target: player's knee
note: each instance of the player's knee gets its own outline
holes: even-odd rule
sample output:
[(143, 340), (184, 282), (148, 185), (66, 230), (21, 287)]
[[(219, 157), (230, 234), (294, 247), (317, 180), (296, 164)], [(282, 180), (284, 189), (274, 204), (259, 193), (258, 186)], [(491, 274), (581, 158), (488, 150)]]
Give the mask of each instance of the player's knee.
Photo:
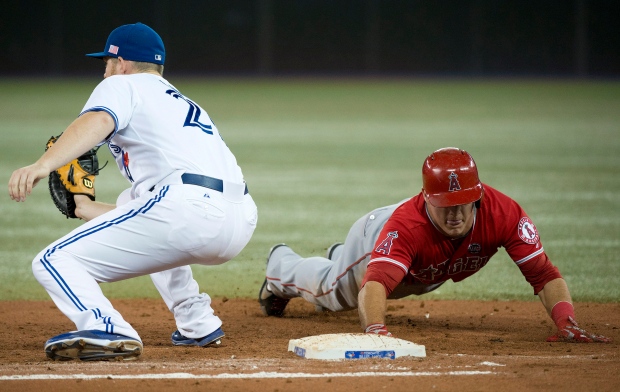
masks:
[[(33, 274), (37, 280), (37, 281), (41, 282), (44, 277), (49, 275), (48, 271), (49, 265), (49, 259), (48, 250), (47, 248), (42, 251), (33, 259), (32, 264), (32, 268)], [(48, 267), (45, 267), (47, 263)]]

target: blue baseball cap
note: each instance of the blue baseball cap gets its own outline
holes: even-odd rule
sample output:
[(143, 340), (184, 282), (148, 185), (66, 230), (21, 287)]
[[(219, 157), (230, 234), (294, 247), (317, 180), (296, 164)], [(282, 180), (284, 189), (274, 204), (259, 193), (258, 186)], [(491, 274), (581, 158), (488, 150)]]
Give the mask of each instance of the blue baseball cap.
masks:
[(152, 63), (163, 65), (165, 60), (165, 50), (163, 42), (161, 38), (153, 29), (146, 25), (141, 23), (122, 25), (114, 30), (110, 33), (103, 52), (86, 54), (86, 56), (97, 58), (110, 57), (116, 58), (121, 57), (126, 60)]

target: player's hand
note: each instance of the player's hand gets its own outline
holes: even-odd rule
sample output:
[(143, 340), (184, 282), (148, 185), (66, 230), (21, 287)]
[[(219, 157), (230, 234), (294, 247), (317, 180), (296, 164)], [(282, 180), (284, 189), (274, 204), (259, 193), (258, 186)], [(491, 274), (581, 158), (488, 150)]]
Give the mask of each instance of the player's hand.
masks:
[(33, 188), (36, 186), (40, 179), (47, 177), (49, 174), (49, 169), (38, 163), (18, 169), (14, 171), (9, 181), (8, 187), (9, 189), (9, 194), (12, 200), (20, 202), (25, 201), (26, 197), (31, 194)]
[(389, 332), (384, 324), (372, 324), (368, 326), (367, 326), (365, 330), (365, 333), (375, 334), (387, 336), (391, 336), (393, 335)]
[(612, 340), (603, 336), (592, 334), (578, 327), (578, 325), (572, 317), (568, 317), (568, 324), (559, 329), (557, 333), (547, 338), (547, 342), (570, 342), (591, 343), (595, 342), (600, 343), (610, 343)]

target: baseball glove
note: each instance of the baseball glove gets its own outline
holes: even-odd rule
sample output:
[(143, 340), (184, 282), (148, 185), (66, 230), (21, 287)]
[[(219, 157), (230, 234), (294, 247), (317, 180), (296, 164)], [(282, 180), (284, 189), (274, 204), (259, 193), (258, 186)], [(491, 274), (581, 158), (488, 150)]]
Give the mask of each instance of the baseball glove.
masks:
[[(75, 205), (74, 195), (87, 195), (91, 200), (95, 201), (95, 190), (94, 185), (95, 177), (99, 172), (99, 165), (97, 155), (97, 149), (93, 148), (79, 157), (73, 160), (49, 174), (49, 190), (52, 199), (57, 208), (68, 218), (78, 218), (75, 214), (76, 204)], [(60, 135), (56, 137), (52, 136), (47, 142), (45, 150), (49, 149), (58, 139)]]

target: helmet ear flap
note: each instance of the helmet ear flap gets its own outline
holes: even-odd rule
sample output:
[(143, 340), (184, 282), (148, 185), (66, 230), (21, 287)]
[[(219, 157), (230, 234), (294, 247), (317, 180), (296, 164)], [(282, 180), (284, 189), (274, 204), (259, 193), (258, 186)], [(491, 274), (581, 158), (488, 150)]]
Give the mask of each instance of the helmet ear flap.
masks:
[(421, 191), (423, 196), (426, 201), (428, 201), (429, 196), (428, 194), (424, 188), (423, 186), (421, 189)]

